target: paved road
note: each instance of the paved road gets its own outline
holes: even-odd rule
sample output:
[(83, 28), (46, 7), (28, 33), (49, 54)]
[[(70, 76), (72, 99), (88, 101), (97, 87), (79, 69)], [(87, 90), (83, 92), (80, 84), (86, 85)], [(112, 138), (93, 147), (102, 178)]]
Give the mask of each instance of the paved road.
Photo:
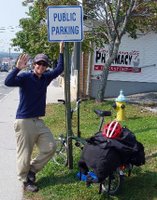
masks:
[(4, 84), (5, 77), (8, 75), (8, 72), (0, 72), (0, 101), (6, 96), (14, 89), (12, 88), (6, 87)]

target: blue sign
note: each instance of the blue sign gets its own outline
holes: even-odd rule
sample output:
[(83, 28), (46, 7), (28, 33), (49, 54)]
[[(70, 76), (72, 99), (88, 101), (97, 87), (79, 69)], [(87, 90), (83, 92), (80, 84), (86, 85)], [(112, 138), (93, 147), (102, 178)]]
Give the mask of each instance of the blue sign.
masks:
[(62, 41), (69, 42), (78, 42), (83, 40), (83, 11), (82, 6), (51, 6), (47, 7), (48, 29), (48, 38), (49, 42), (58, 42)]

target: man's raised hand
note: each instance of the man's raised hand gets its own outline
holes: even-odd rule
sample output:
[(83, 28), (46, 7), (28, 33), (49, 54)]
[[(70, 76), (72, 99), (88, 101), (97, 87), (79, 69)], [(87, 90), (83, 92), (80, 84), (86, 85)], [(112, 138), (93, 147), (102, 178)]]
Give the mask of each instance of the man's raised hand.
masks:
[(21, 70), (22, 69), (26, 68), (27, 67), (27, 63), (29, 59), (29, 55), (27, 54), (21, 54), (18, 59), (16, 65), (17, 68)]

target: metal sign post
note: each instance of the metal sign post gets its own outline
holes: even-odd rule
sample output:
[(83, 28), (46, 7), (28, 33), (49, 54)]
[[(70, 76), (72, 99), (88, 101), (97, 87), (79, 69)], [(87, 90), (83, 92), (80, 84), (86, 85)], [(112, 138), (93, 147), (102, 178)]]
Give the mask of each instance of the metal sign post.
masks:
[(71, 101), (70, 84), (70, 67), (69, 50), (68, 43), (65, 43), (65, 51), (64, 58), (65, 63), (64, 74), (64, 86), (65, 98), (66, 114), (66, 129), (67, 137), (66, 135), (68, 142), (68, 165), (69, 169), (72, 169), (73, 167), (73, 155), (72, 140), (71, 135), (72, 137), (72, 130), (71, 113)]
[(48, 28), (48, 41), (51, 42), (59, 42), (64, 41), (65, 43), (64, 61), (65, 61), (64, 77), (65, 89), (65, 94), (66, 114), (66, 118), (68, 145), (68, 166), (71, 170), (73, 167), (72, 136), (72, 132), (71, 111), (71, 104), (70, 83), (70, 59), (68, 43), (66, 42), (79, 42), (83, 40), (83, 11), (82, 6), (77, 6), (73, 5), (75, 6), (50, 6), (47, 8)]

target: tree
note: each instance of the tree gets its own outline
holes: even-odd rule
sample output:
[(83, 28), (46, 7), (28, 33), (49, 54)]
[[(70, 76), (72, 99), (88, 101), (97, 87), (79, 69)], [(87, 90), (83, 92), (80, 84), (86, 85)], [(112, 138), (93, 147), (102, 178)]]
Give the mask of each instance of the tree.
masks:
[(152, 0), (84, 0), (84, 11), (87, 19), (92, 20), (93, 24), (93, 29), (91, 37), (93, 41), (95, 41), (97, 47), (102, 47), (105, 43), (108, 47), (108, 56), (105, 63), (101, 78), (96, 100), (99, 102), (103, 101), (105, 91), (109, 72), (109, 68), (112, 63), (117, 56), (121, 40), (124, 34), (128, 33), (132, 38), (136, 38), (137, 32), (142, 32), (157, 31), (157, 2)]

